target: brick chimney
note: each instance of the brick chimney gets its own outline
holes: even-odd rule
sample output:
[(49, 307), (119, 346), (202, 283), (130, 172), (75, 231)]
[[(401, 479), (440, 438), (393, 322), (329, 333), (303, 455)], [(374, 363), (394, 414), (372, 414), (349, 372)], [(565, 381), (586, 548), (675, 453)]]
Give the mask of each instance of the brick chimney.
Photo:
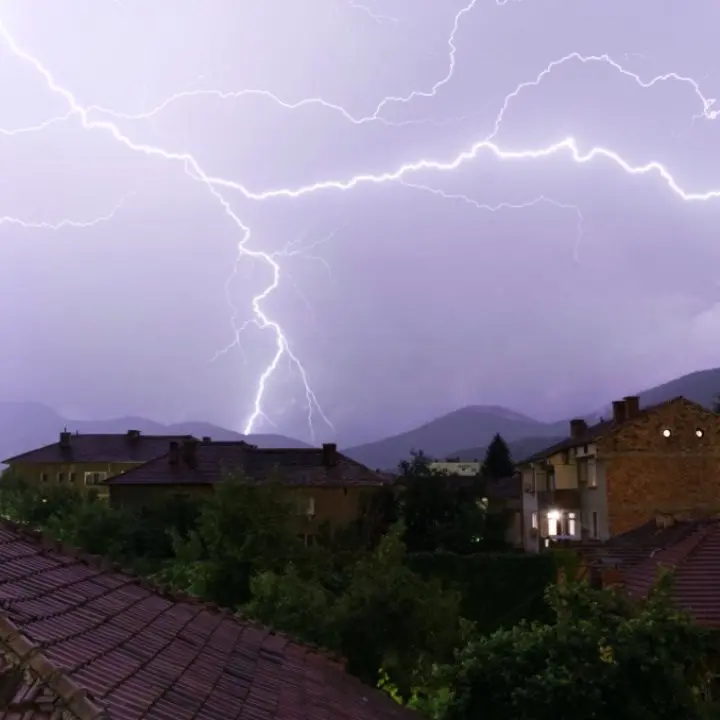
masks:
[(620, 424), (624, 422), (627, 418), (627, 411), (625, 402), (622, 399), (617, 401), (613, 401), (612, 405), (613, 419), (614, 424)]
[(587, 424), (585, 420), (581, 418), (575, 418), (570, 420), (570, 436), (573, 438), (579, 438), (586, 434), (588, 428)]
[(338, 460), (337, 453), (337, 445), (334, 443), (326, 443), (322, 445), (322, 453), (323, 465), (326, 467), (332, 467), (336, 465)]
[(191, 468), (195, 468), (197, 465), (197, 451), (198, 441), (194, 438), (188, 438), (183, 440), (182, 447), (182, 460)]
[(179, 444), (176, 440), (170, 441), (168, 458), (170, 465), (177, 466), (180, 461), (180, 451)]
[(59, 440), (59, 444), (61, 448), (70, 448), (71, 444), (71, 433), (65, 429), (60, 433)]
[(626, 396), (624, 399), (626, 414), (627, 419), (631, 419), (635, 417), (639, 414), (640, 410), (640, 402), (638, 396)]

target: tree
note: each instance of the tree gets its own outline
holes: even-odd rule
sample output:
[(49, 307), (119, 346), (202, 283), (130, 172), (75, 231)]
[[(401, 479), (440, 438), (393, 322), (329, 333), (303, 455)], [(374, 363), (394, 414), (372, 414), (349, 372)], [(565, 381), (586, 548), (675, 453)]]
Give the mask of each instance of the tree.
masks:
[(357, 563), (352, 571), (347, 589), (338, 600), (333, 611), (333, 621), (341, 652), (348, 660), (348, 670), (369, 683), (377, 683), (380, 669), (403, 697), (408, 697), (415, 686), (423, 681), (433, 664), (451, 661), (454, 649), (460, 645), (464, 628), (459, 615), (460, 596), (454, 592), (444, 591), (439, 581), (426, 581), (409, 569), (405, 562), (406, 547), (401, 539), (402, 527), (398, 526), (385, 536), (373, 554)]
[(720, 393), (716, 393), (713, 397), (712, 404), (712, 409), (714, 413), (720, 414)]
[(704, 683), (704, 664), (708, 648), (708, 635), (686, 615), (676, 610), (669, 600), (667, 579), (664, 579), (645, 602), (633, 603), (617, 589), (593, 590), (584, 585), (570, 584), (549, 589), (547, 598), (555, 614), (555, 622), (546, 625), (522, 623), (511, 630), (498, 632), (470, 643), (459, 656), (457, 665), (448, 669), (445, 678), (450, 684), (454, 695), (445, 715), (446, 720), (472, 720), (481, 717), (487, 720), (554, 720), (559, 717), (572, 717), (577, 720), (700, 720), (707, 706), (700, 691)]
[(281, 572), (290, 561), (302, 562), (305, 548), (297, 537), (295, 528), (297, 517), (294, 508), (288, 503), (282, 487), (273, 483), (252, 484), (237, 476), (228, 476), (215, 486), (213, 494), (204, 502), (197, 521), (197, 531), (191, 531), (187, 542), (175, 534), (176, 562), (163, 574), (176, 582), (191, 579), (193, 592), (226, 607), (235, 607), (250, 601), (250, 584), (252, 576), (265, 571)]
[(487, 449), (481, 471), (481, 475), (487, 479), (497, 479), (506, 478), (514, 475), (515, 470), (510, 451), (508, 446), (500, 434), (496, 434)]

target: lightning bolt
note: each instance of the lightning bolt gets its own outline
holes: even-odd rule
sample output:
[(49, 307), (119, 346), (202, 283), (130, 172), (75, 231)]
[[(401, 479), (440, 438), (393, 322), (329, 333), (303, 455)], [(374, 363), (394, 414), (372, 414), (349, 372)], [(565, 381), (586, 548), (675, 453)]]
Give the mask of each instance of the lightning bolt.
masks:
[(44, 221), (36, 222), (26, 221), (14, 216), (0, 216), (0, 226), (7, 225), (11, 225), (20, 227), (26, 230), (33, 230), (37, 229), (57, 231), (67, 228), (79, 229), (90, 228), (102, 223), (112, 221), (128, 199), (134, 194), (132, 193), (122, 198), (107, 214), (96, 217), (90, 220), (75, 220), (66, 218), (54, 223)]
[(460, 201), (477, 209), (492, 212), (496, 212), (506, 209), (518, 210), (531, 208), (541, 204), (547, 204), (563, 210), (571, 210), (575, 215), (577, 232), (573, 255), (575, 262), (580, 264), (579, 249), (584, 236), (584, 217), (579, 207), (575, 205), (564, 203), (542, 195), (528, 201), (521, 203), (502, 202), (495, 205), (483, 204), (463, 194), (451, 194), (436, 188), (414, 183), (401, 179), (399, 182), (406, 187), (435, 195), (447, 200)]
[[(417, 98), (434, 98), (454, 76), (457, 50), (455, 40), (463, 17), (475, 7), (477, 0), (472, 0), (456, 13), (448, 41), (449, 59), (447, 72), (427, 90), (415, 90), (405, 95), (384, 97), (371, 114), (361, 117), (354, 116), (342, 107), (319, 98), (305, 98), (290, 104), (266, 90), (247, 90), (225, 93), (215, 90), (183, 90), (148, 112), (133, 115), (120, 113), (102, 107), (81, 105), (71, 91), (60, 85), (41, 61), (23, 50), (15, 41), (4, 25), (0, 22), (0, 39), (17, 58), (32, 66), (43, 79), (49, 91), (65, 100), (69, 112), (34, 127), (0, 132), (7, 136), (42, 130), (57, 122), (76, 118), (87, 131), (104, 131), (130, 151), (182, 164), (185, 173), (208, 190), (239, 230), (238, 259), (249, 257), (264, 263), (270, 271), (270, 282), (264, 291), (252, 299), (253, 318), (239, 326), (235, 310), (232, 320), (234, 339), (227, 349), (239, 344), (240, 333), (251, 324), (274, 334), (276, 351), (257, 384), (252, 411), (243, 429), (246, 434), (253, 432), (259, 420), (267, 417), (263, 409), (263, 400), (270, 380), (284, 357), (296, 368), (304, 385), (308, 407), (308, 421), (312, 435), (315, 412), (331, 427), (312, 390), (303, 366), (293, 352), (283, 329), (263, 312), (262, 303), (280, 286), (281, 272), (276, 258), (282, 254), (272, 254), (249, 247), (251, 231), (234, 212), (223, 192), (235, 191), (247, 200), (262, 201), (283, 198), (298, 198), (323, 191), (348, 191), (365, 184), (409, 183), (406, 177), (422, 171), (450, 172), (485, 153), (503, 161), (539, 160), (564, 153), (577, 164), (584, 165), (597, 160), (607, 160), (631, 176), (657, 175), (674, 194), (686, 201), (706, 201), (720, 196), (720, 188), (701, 191), (685, 191), (661, 162), (654, 160), (641, 164), (633, 164), (611, 149), (599, 146), (581, 149), (574, 138), (568, 137), (546, 146), (533, 148), (505, 149), (495, 142), (507, 110), (515, 99), (528, 88), (537, 86), (553, 71), (569, 62), (606, 64), (646, 89), (662, 82), (671, 80), (688, 85), (701, 102), (702, 112), (697, 116), (715, 121), (718, 112), (714, 108), (715, 100), (705, 97), (694, 79), (674, 73), (668, 73), (646, 80), (626, 69), (607, 55), (589, 56), (573, 53), (550, 63), (532, 80), (520, 84), (506, 96), (489, 135), (447, 160), (419, 159), (382, 173), (360, 173), (345, 179), (330, 179), (300, 186), (253, 190), (238, 182), (206, 174), (192, 154), (167, 151), (161, 147), (135, 142), (110, 121), (91, 119), (94, 112), (121, 119), (144, 119), (158, 113), (182, 98), (210, 95), (222, 99), (256, 95), (265, 97), (290, 110), (307, 105), (319, 105), (336, 112), (355, 125), (376, 121), (392, 124), (382, 114), (390, 105), (407, 105)], [(507, 203), (497, 206), (483, 206), (478, 203), (477, 207), (491, 211), (513, 206)], [(562, 205), (543, 196), (521, 206), (545, 202)], [(416, 189), (443, 195), (440, 191), (415, 184)], [(449, 199), (459, 199), (475, 204), (470, 198), (445, 195)], [(496, 5), (506, 5), (510, 0), (496, 0)], [(228, 280), (228, 289), (235, 273)]]

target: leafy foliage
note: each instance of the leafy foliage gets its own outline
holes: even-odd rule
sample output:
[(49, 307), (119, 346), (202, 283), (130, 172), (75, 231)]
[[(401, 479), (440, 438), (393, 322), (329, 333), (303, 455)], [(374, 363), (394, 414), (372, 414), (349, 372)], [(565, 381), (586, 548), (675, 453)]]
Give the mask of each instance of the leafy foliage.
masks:
[(658, 587), (647, 602), (635, 605), (616, 590), (593, 590), (583, 585), (572, 584), (553, 587), (546, 597), (555, 617), (551, 624), (522, 624), (470, 643), (460, 654), (458, 664), (448, 670), (447, 676), (454, 692), (446, 720), (473, 720), (480, 717), (488, 719), (547, 720), (571, 716), (577, 720), (668, 720), (681, 717), (686, 720), (703, 718), (707, 706), (701, 692), (708, 636), (685, 615), (675, 610), (669, 600), (667, 583)]

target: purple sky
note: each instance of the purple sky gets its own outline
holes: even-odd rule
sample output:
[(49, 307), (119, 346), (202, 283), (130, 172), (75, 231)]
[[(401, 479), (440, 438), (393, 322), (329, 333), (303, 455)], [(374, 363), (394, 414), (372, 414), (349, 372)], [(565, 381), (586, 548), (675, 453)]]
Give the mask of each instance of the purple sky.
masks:
[[(42, 401), (71, 416), (88, 418), (135, 414), (163, 421), (204, 419), (243, 431), (253, 410), (258, 381), (275, 354), (275, 331), (250, 325), (237, 346), (213, 360), (234, 338), (228, 299), (236, 307), (236, 327), (253, 318), (252, 300), (273, 281), (266, 257), (243, 258), (228, 286), (242, 232), (220, 203), (220, 197), (250, 230), (249, 251), (276, 255), (281, 284), (259, 307), (281, 326), (335, 434), (315, 412), (316, 439), (362, 442), (398, 431), (465, 404), (502, 404), (549, 420), (597, 407), (615, 396), (720, 363), (720, 199), (684, 201), (681, 193), (707, 193), (719, 185), (720, 122), (704, 117), (702, 97), (720, 95), (717, 37), (720, 7), (714, 0), (644, 0), (527, 0), (503, 3), (481, 0), (459, 18), (452, 77), (448, 41), (465, 0), (356, 0), (3, 0), (0, 21), (20, 50), (40, 62), (83, 108), (104, 107), (125, 118), (91, 109), (84, 122), (61, 95), (5, 41), (0, 42), (0, 216), (1, 306), (0, 398)], [(273, 191), (387, 173), (423, 159), (446, 164), (491, 134), (506, 97), (528, 82), (508, 100), (493, 142), (503, 151), (533, 151), (573, 137), (581, 154), (602, 146), (636, 167), (659, 161), (678, 183), (675, 192), (657, 171), (633, 175), (605, 156), (578, 164), (566, 148), (541, 158), (502, 159), (483, 149), (458, 168), (408, 172), (396, 180), (308, 192), (298, 197), (257, 197)], [(309, 439), (306, 396), (298, 368), (284, 355), (268, 382), (254, 429)], [(85, 222), (114, 213), (112, 219), (84, 228), (24, 229), (6, 218), (33, 223)], [(147, 150), (191, 156), (207, 177), (232, 181), (246, 190), (202, 183), (191, 164)], [(535, 81), (546, 67), (571, 54), (610, 56), (614, 62), (566, 60)], [(152, 112), (178, 92), (185, 95)], [(110, 122), (129, 143), (116, 140)]]

